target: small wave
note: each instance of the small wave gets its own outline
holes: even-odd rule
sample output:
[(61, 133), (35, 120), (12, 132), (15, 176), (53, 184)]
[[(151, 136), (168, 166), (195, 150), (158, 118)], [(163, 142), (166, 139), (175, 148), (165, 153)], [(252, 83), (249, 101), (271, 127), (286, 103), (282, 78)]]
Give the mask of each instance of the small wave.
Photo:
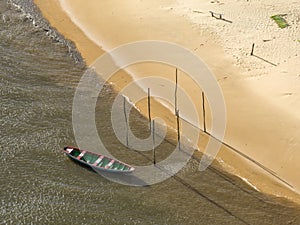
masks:
[[(44, 18), (39, 10), (32, 0), (7, 0), (7, 6), (16, 10), (19, 14), (20, 19), (25, 22), (30, 22), (36, 28), (42, 31), (53, 41), (61, 44), (67, 48), (69, 56), (73, 59), (75, 63), (80, 65), (85, 68), (85, 64), (84, 60), (81, 55), (76, 48), (74, 44), (74, 43), (69, 40), (66, 40), (63, 35), (62, 35), (54, 28), (50, 26), (48, 21)], [(4, 15), (3, 17), (2, 15), (2, 20), (5, 22), (9, 19)]]
[(259, 192), (261, 191), (255, 186), (255, 185), (250, 182), (245, 178), (241, 177), (242, 180), (254, 189)]

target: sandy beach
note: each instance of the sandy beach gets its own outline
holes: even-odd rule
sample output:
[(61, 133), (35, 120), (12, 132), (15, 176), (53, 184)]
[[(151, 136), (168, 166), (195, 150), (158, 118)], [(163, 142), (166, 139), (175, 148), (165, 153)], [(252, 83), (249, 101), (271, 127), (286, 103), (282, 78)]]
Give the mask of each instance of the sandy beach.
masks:
[[(227, 113), (227, 124), (224, 142), (253, 160), (246, 159), (227, 146), (223, 145), (216, 159), (224, 169), (238, 176), (262, 192), (300, 202), (300, 181), (298, 173), (300, 169), (300, 65), (300, 2), (294, 0), (287, 4), (282, 0), (273, 1), (269, 0), (262, 2), (257, 0), (245, 1), (232, 0), (228, 1), (189, 1), (174, 0), (149, 2), (137, 0), (122, 2), (114, 0), (100, 2), (95, 0), (84, 2), (77, 0), (35, 0), (43, 14), (58, 31), (75, 43), (88, 65), (92, 64), (98, 57), (116, 47), (129, 42), (145, 40), (160, 40), (176, 43), (190, 50), (204, 61), (214, 74), (223, 92)], [(121, 91), (126, 85), (137, 79), (157, 74), (174, 82), (174, 68), (160, 65), (145, 64), (130, 67), (115, 74), (110, 81), (117, 91)], [(201, 116), (201, 92), (183, 72), (179, 72), (179, 82), (189, 95)], [(174, 118), (173, 113), (156, 101), (152, 105), (154, 114), (163, 118)], [(269, 16), (284, 13), (289, 26), (281, 30)], [(208, 135), (202, 134), (198, 146), (200, 150), (204, 149), (208, 139)], [(136, 103), (143, 114), (147, 115), (147, 100)], [(143, 88), (136, 85), (131, 91), (125, 94), (131, 99)], [(212, 17), (210, 11), (222, 14), (223, 21)], [(254, 56), (250, 55), (252, 43), (255, 43)], [(174, 120), (169, 120), (169, 126), (175, 127)], [(190, 119), (188, 113), (183, 111), (185, 118)], [(179, 103), (179, 107), (184, 108), (184, 103)], [(200, 117), (200, 127), (204, 127)], [(212, 127), (208, 121), (208, 130)]]

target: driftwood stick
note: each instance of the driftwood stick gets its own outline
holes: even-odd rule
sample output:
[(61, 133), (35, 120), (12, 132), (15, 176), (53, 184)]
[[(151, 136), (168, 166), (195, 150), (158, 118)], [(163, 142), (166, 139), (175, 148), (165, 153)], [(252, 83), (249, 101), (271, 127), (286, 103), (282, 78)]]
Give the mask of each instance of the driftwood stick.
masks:
[(149, 127), (150, 132), (151, 130), (151, 95), (150, 97), (151, 93), (150, 92), (150, 88), (148, 88), (148, 113)]
[(126, 146), (129, 147), (129, 143), (128, 130), (128, 119), (126, 109), (126, 99), (127, 98), (123, 97), (123, 107), (125, 120), (126, 128)]
[(178, 146), (179, 150), (181, 150), (181, 146), (180, 131), (180, 121), (179, 110), (176, 111), (177, 126), (177, 134)]
[(254, 49), (255, 45), (253, 42), (252, 46), (251, 55), (250, 53), (251, 57), (254, 53)]
[(205, 96), (203, 91), (202, 93), (202, 104), (203, 118), (204, 128), (204, 132), (206, 132), (206, 119), (205, 116), (206, 118), (205, 105)]
[(152, 124), (152, 133), (153, 147), (153, 163), (155, 166), (156, 162), (156, 158), (155, 145), (155, 122), (153, 119)]
[(178, 70), (176, 67), (175, 76), (175, 80), (176, 84), (175, 89), (175, 115), (178, 109), (177, 95), (178, 89)]

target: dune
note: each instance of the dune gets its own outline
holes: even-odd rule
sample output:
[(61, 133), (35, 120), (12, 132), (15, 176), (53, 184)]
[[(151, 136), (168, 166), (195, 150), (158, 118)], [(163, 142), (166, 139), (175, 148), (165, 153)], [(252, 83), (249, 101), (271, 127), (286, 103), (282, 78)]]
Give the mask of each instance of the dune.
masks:
[[(96, 1), (83, 2), (78, 0), (35, 0), (43, 14), (58, 31), (75, 43), (88, 65), (92, 65), (98, 57), (121, 45), (136, 41), (151, 40), (158, 40), (175, 43), (188, 49), (204, 61), (215, 76), (222, 91), (225, 100), (227, 124), (224, 142), (216, 158), (224, 169), (242, 178), (262, 192), (286, 198), (299, 202), (300, 182), (298, 175), (300, 168), (300, 94), (300, 41), (299, 17), (300, 3), (296, 0), (288, 4), (282, 0), (273, 1), (269, 0), (262, 2), (257, 0), (245, 1), (192, 1), (170, 0), (162, 2), (158, 1)], [(154, 74), (174, 82), (175, 76), (175, 69), (169, 66), (152, 63), (145, 63), (140, 65), (134, 65), (118, 72), (110, 80), (116, 90), (121, 92), (127, 84), (134, 82), (133, 89), (125, 94), (132, 100), (140, 90), (146, 92), (148, 84), (135, 82), (140, 79), (148, 77)], [(190, 97), (199, 114), (199, 127), (203, 129), (201, 90), (200, 90), (185, 72), (179, 71), (179, 84)], [(174, 118), (174, 112), (163, 106), (158, 100), (152, 106), (154, 114), (165, 119), (170, 127), (176, 127)], [(276, 14), (285, 14), (289, 27), (282, 29), (269, 17)], [(193, 123), (195, 119), (188, 114), (188, 110), (184, 111), (185, 102), (179, 99), (178, 107), (182, 110), (182, 116)], [(197, 144), (200, 151), (204, 149), (210, 136), (201, 132), (200, 140)], [(136, 103), (141, 112), (147, 117), (147, 103), (145, 99)], [(207, 105), (207, 131), (211, 131), (211, 106)], [(158, 88), (156, 94), (173, 91)], [(253, 55), (250, 54), (253, 43), (255, 46)], [(213, 17), (210, 11), (215, 13)]]

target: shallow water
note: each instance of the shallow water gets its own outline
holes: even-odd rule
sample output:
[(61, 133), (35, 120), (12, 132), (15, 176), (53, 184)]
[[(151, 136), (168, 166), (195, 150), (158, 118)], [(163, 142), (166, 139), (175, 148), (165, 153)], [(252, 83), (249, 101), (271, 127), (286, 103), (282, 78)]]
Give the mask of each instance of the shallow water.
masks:
[[(75, 64), (74, 58), (70, 57), (69, 50), (63, 43), (55, 41), (45, 34), (44, 30), (33, 26), (31, 21), (24, 20), (24, 16), (13, 8), (7, 8), (6, 1), (0, 0), (0, 135), (0, 224), (300, 224), (300, 207), (286, 201), (269, 197), (256, 192), (235, 178), (212, 167), (201, 174), (198, 170), (198, 160), (191, 159), (187, 166), (175, 176), (155, 185), (143, 187), (133, 187), (114, 183), (91, 171), (79, 166), (68, 159), (62, 153), (62, 148), (67, 145), (76, 145), (72, 125), (72, 105), (75, 88), (85, 70), (80, 63)], [(116, 149), (122, 159), (129, 163), (148, 164), (152, 153), (146, 152), (142, 154), (127, 150), (114, 136), (110, 122), (110, 107), (116, 95), (108, 85), (99, 96), (97, 111), (97, 122), (100, 135), (108, 148)], [(131, 122), (134, 133), (147, 137), (147, 121), (136, 112), (131, 112)], [(158, 155), (173, 151), (174, 146), (165, 140), (158, 149)]]

